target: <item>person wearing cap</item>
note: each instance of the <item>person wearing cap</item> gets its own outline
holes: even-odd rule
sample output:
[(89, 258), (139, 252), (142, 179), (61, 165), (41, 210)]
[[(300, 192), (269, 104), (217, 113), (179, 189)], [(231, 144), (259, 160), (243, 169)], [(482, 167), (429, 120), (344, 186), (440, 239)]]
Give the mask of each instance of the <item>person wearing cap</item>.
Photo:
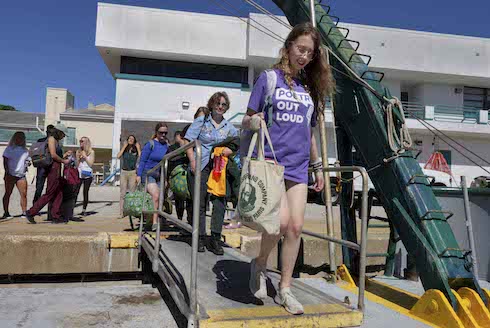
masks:
[(32, 224), (36, 224), (34, 217), (46, 204), (51, 203), (49, 211), (52, 219), (51, 222), (55, 224), (60, 223), (65, 223), (64, 219), (61, 216), (61, 207), (63, 196), (63, 192), (61, 172), (61, 164), (69, 164), (69, 159), (65, 158), (71, 155), (71, 151), (69, 151), (64, 155), (59, 143), (66, 135), (67, 128), (61, 124), (59, 124), (47, 130), (48, 145), (48, 149), (53, 160), (51, 165), (45, 168), (47, 177), (47, 186), (45, 194), (40, 197), (26, 213), (27, 220)]

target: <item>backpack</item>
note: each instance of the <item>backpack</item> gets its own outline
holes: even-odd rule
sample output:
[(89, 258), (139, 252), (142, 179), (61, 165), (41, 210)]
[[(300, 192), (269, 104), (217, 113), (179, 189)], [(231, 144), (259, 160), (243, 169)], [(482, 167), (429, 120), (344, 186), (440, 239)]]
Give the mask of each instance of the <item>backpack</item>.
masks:
[(64, 168), (64, 177), (68, 185), (76, 185), (80, 184), (81, 180), (80, 179), (78, 170), (74, 167), (69, 165), (66, 165)]
[(267, 121), (267, 126), (269, 129), (272, 125), (273, 119), (273, 113), (272, 98), (274, 93), (277, 86), (277, 75), (274, 69), (269, 69), (265, 71), (267, 79), (267, 84), (266, 93), (264, 99), (264, 103), (263, 107), (262, 112), (267, 113), (268, 120)]
[(33, 166), (37, 168), (46, 168), (52, 164), (53, 160), (48, 148), (48, 137), (42, 141), (38, 141), (32, 144), (29, 150), (29, 155), (31, 158)]
[(186, 164), (182, 164), (175, 167), (170, 174), (169, 185), (170, 183), (170, 188), (176, 197), (180, 199), (190, 199), (190, 193), (188, 188), (187, 177), (188, 172)]

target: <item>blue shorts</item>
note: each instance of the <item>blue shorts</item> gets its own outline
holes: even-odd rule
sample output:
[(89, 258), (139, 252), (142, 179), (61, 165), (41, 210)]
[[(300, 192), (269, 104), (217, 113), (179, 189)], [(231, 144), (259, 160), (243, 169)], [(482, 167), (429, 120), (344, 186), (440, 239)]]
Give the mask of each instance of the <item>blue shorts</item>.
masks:
[[(160, 186), (160, 179), (158, 179), (150, 175), (149, 177), (148, 175), (148, 184), (154, 183), (158, 185), (159, 188)], [(144, 185), (146, 182), (146, 178), (147, 176), (145, 171), (142, 175), (141, 179), (141, 183)]]

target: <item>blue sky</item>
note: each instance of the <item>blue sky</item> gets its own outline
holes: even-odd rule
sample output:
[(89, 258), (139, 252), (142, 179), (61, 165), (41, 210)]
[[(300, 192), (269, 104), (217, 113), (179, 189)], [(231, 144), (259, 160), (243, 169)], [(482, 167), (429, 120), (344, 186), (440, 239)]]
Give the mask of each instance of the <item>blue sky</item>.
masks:
[[(97, 0), (75, 0), (11, 1), (3, 0), (0, 5), (1, 18), (0, 23), (0, 103), (12, 105), (21, 111), (44, 112), (46, 87), (56, 87), (67, 88), (75, 97), (75, 108), (86, 108), (88, 102), (114, 104), (115, 83), (105, 66), (94, 45)], [(490, 10), (490, 0), (476, 0), (465, 2), (450, 0), (414, 0), (410, 1), (378, 0), (323, 0), (331, 5), (333, 14), (339, 17), (345, 22), (419, 30), (433, 32), (465, 35), (490, 38), (490, 25), (488, 17)], [(106, 2), (148, 7), (230, 15), (215, 3), (218, 2), (243, 16), (255, 9), (241, 0), (146, 0), (136, 1), (125, 0)], [(281, 14), (272, 1), (258, 0), (259, 3), (276, 14)]]

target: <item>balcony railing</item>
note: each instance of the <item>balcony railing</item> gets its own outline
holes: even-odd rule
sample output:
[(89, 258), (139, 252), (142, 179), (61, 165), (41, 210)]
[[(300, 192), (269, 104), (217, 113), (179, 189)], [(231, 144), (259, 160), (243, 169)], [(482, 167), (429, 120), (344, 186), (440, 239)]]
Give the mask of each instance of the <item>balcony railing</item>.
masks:
[(423, 104), (412, 102), (402, 102), (402, 103), (406, 118), (413, 118), (413, 115), (414, 116), (420, 119), (424, 119), (425, 113), (425, 107)]
[(426, 120), (444, 121), (449, 122), (476, 124), (488, 124), (488, 111), (469, 107), (462, 107), (443, 105), (425, 105), (420, 103), (410, 102), (402, 102), (404, 109), (406, 118), (416, 118)]
[(435, 120), (448, 121), (464, 122), (471, 123), (478, 123), (480, 115), (480, 110), (475, 108), (467, 107), (460, 107), (441, 105), (434, 106), (435, 112)]

